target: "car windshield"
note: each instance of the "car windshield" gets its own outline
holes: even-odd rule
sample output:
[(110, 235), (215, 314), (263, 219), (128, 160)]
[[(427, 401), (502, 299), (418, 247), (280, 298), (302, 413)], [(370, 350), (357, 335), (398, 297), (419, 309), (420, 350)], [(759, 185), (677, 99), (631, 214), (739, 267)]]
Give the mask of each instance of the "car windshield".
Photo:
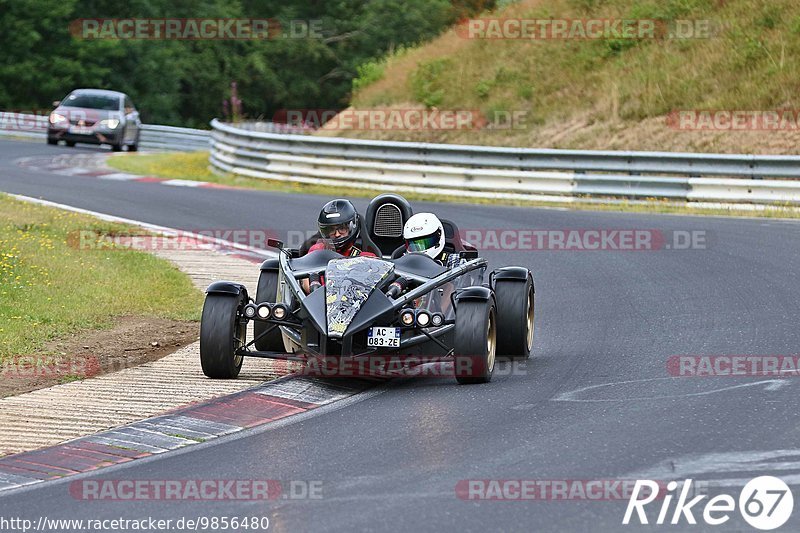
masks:
[(110, 96), (91, 94), (70, 94), (61, 105), (72, 107), (76, 107), (101, 110), (119, 110), (119, 98)]

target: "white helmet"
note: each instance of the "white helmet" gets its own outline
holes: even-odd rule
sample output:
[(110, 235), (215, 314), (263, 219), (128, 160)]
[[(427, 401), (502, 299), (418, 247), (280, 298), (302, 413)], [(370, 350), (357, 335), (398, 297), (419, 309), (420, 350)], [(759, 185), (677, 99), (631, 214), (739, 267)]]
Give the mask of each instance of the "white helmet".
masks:
[(445, 244), (444, 228), (441, 222), (437, 216), (431, 213), (418, 213), (409, 218), (404, 227), (403, 234), (405, 241), (406, 251), (416, 253), (423, 253), (434, 259), (443, 251)]

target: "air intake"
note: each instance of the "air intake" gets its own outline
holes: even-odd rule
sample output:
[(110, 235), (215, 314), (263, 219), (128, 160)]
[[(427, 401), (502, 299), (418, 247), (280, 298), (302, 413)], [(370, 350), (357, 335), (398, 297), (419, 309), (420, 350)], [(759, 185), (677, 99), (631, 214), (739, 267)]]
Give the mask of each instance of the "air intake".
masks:
[(401, 238), (403, 233), (403, 218), (399, 207), (389, 202), (378, 207), (375, 218), (373, 230), (375, 236), (380, 237)]

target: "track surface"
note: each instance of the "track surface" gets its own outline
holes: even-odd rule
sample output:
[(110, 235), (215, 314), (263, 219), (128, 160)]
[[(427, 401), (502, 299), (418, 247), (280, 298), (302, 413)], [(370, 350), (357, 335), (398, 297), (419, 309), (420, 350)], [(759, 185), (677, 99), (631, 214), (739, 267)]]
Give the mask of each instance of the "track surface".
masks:
[[(267, 516), (278, 531), (418, 530), (423, 531), (615, 531), (638, 528), (621, 526), (625, 501), (473, 502), (457, 498), (455, 484), (465, 479), (538, 479), (563, 480), (628, 479), (646, 471), (655, 479), (749, 478), (769, 474), (787, 478), (800, 474), (800, 381), (751, 378), (668, 378), (667, 358), (681, 354), (797, 354), (800, 350), (800, 225), (789, 222), (562, 211), (541, 209), (417, 203), (415, 211), (432, 210), (466, 228), (515, 229), (641, 229), (706, 231), (707, 250), (636, 252), (523, 251), (485, 252), (492, 267), (521, 263), (533, 269), (537, 283), (536, 350), (523, 375), (497, 376), (489, 385), (461, 387), (448, 380), (408, 380), (390, 384), (384, 392), (315, 417), (120, 468), (101, 471), (91, 479), (246, 479), (319, 480), (323, 488), (322, 500), (254, 502), (80, 502), (69, 495), (69, 483), (55, 482), (0, 497), (0, 516), (90, 519), (201, 516)], [(186, 229), (259, 228), (284, 232), (311, 228), (324, 197), (252, 191), (191, 189), (53, 175), (19, 168), (13, 161), (22, 156), (75, 151), (25, 142), (0, 141), (0, 190), (35, 197), (161, 225)], [(735, 512), (730, 522), (718, 527), (678, 525), (663, 528), (670, 531), (750, 530)], [(773, 466), (756, 464), (754, 452), (785, 450)], [(726, 452), (723, 474), (710, 464), (712, 455)], [(783, 529), (800, 531), (800, 509)], [(615, 384), (575, 393), (578, 389), (609, 383)], [(612, 400), (600, 402), (576, 402), (563, 399)], [(794, 487), (795, 499), (800, 507), (800, 492)]]

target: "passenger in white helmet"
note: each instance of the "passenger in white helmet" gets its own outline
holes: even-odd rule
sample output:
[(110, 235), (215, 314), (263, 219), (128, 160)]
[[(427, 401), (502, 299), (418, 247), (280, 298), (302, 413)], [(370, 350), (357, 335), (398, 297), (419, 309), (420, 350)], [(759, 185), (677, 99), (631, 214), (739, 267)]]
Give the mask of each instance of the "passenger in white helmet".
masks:
[[(439, 264), (449, 269), (453, 268), (465, 262), (457, 252), (445, 252), (445, 233), (443, 225), (439, 218), (434, 213), (418, 213), (409, 218), (405, 224), (403, 232), (405, 243), (405, 253), (420, 253), (428, 256)], [(392, 283), (387, 293), (390, 297), (396, 298), (405, 291), (408, 285), (408, 280), (400, 278)]]
[(404, 227), (403, 235), (407, 253), (422, 253), (430, 257), (443, 266), (450, 268), (459, 264), (461, 260), (459, 253), (448, 253), (444, 251), (445, 245), (445, 233), (443, 225), (439, 218), (434, 213), (418, 213), (409, 218)]

